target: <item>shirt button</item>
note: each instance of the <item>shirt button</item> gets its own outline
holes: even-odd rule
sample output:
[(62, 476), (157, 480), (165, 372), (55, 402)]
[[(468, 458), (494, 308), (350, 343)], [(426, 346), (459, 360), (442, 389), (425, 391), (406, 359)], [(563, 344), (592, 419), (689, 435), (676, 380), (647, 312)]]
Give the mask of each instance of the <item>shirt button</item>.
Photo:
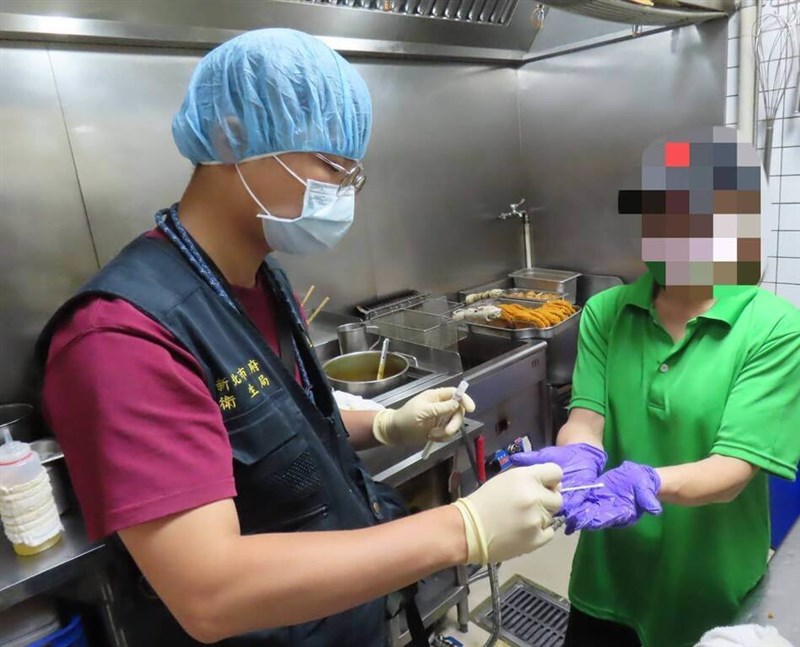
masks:
[(669, 367), (670, 368), (668, 364), (664, 363), (665, 364), (661, 364), (659, 368), (660, 372), (665, 373), (669, 371)]
[(377, 515), (381, 514), (381, 510), (380, 505), (377, 501), (373, 501), (372, 506), (373, 512)]

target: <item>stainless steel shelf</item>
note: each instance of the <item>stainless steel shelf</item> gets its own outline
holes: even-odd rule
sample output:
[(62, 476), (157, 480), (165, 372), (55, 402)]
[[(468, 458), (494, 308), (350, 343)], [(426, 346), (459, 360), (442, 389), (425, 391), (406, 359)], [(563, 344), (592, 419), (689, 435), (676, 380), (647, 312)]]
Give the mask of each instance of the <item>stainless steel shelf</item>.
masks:
[(111, 557), (111, 550), (107, 544), (100, 542), (91, 542), (87, 537), (83, 521), (79, 515), (73, 514), (61, 518), (65, 528), (64, 534), (58, 544), (38, 555), (23, 557), (16, 555), (10, 542), (4, 537), (0, 538), (0, 611), (32, 597), (55, 589), (75, 578), (92, 571)]

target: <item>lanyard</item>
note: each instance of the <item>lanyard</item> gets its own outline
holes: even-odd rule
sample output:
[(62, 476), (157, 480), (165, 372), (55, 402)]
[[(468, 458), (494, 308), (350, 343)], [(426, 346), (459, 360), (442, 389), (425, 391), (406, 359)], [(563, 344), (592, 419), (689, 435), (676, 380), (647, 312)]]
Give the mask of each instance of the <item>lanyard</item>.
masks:
[[(249, 320), (246, 315), (230, 295), (215, 271), (210, 267), (208, 262), (180, 221), (176, 202), (170, 209), (164, 209), (156, 213), (155, 218), (158, 229), (164, 233), (201, 277), (221, 299), (239, 315)], [(304, 391), (311, 401), (314, 401), (311, 383), (294, 338), (290, 329), (291, 347), (294, 355), (295, 363), (300, 373)], [(283, 354), (286, 345), (281, 343), (281, 353)], [(283, 322), (278, 316), (279, 328)], [(276, 298), (280, 300), (281, 295), (275, 294)], [(279, 338), (285, 339), (285, 334), (282, 338), (279, 331)], [(278, 303), (279, 309), (282, 304)]]

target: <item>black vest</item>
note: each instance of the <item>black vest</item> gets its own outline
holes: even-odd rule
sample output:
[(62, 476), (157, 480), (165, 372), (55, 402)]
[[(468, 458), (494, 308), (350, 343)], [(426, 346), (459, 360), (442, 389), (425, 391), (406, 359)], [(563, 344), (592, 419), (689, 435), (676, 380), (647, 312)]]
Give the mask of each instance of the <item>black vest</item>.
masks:
[[(235, 502), (243, 534), (354, 529), (370, 526), (403, 515), (402, 504), (391, 490), (372, 481), (350, 444), (329, 384), (314, 352), (285, 273), (270, 261), (260, 268), (265, 285), (274, 295), (281, 328), (289, 328), (313, 391), (313, 403), (250, 321), (227, 305), (203, 280), (170, 242), (143, 236), (133, 241), (57, 312), (45, 328), (37, 345), (37, 361), (44, 366), (53, 332), (64, 318), (90, 295), (123, 298), (169, 331), (200, 362), (210, 394), (219, 405), (232, 447), (237, 496)], [(253, 633), (223, 641), (223, 645), (247, 646), (300, 645), (311, 647), (382, 646), (388, 642), (385, 599), (381, 598), (343, 613), (305, 624)], [(143, 583), (137, 572), (139, 583), (130, 594), (130, 619), (125, 623), (133, 647), (196, 645)]]

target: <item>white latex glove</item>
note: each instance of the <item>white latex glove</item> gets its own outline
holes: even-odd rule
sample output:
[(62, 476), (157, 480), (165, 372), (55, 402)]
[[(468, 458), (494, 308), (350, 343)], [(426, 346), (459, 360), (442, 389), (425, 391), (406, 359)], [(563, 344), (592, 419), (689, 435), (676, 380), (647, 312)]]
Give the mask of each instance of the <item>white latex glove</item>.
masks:
[(453, 503), (460, 512), (464, 521), (468, 550), (468, 563), (484, 565), (503, 561), (532, 551), (548, 543), (554, 535), (553, 515), (562, 508), (562, 497), (557, 491), (562, 479), (562, 469), (553, 462), (540, 465), (516, 468), (502, 473), (488, 481), (474, 493)]
[(373, 423), (373, 434), (380, 443), (387, 445), (421, 445), (429, 440), (442, 441), (457, 433), (463, 424), (465, 414), (475, 411), (475, 402), (465, 393), (460, 403), (452, 399), (457, 389), (449, 387), (426, 391), (416, 396), (399, 409), (385, 409), (377, 414)]
[(775, 627), (750, 624), (715, 628), (705, 634), (694, 647), (793, 647), (790, 643), (780, 635)]

